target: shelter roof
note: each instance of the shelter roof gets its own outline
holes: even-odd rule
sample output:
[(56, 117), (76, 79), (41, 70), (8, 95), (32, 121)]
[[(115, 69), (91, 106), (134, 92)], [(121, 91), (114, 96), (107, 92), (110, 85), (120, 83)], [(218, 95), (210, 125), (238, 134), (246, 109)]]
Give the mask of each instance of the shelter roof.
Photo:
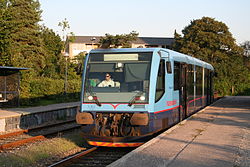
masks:
[(27, 70), (30, 68), (16, 67), (2, 66), (0, 66), (0, 70), (3, 71), (18, 71), (23, 70)]

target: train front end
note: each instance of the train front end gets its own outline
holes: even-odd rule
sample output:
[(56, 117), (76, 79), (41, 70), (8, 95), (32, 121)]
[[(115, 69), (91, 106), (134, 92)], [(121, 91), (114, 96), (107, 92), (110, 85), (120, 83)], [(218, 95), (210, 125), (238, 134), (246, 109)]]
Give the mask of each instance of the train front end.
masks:
[(94, 50), (89, 53), (85, 61), (85, 68), (83, 74), (83, 78), (80, 111), (76, 115), (77, 123), (82, 125), (82, 129), (85, 138), (90, 145), (112, 147), (135, 147), (144, 143), (145, 139), (150, 136), (149, 122), (150, 118), (149, 113), (150, 108), (149, 101), (149, 92), (151, 64), (153, 52), (149, 49), (142, 50), (138, 52), (136, 49), (112, 49), (108, 50)]

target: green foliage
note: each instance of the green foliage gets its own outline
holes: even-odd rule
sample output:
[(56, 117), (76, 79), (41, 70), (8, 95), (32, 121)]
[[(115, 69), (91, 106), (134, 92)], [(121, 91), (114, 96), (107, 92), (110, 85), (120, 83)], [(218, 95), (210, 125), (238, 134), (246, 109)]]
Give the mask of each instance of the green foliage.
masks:
[(60, 94), (62, 92), (63, 92), (64, 87), (64, 83), (63, 80), (56, 80), (48, 78), (38, 78), (40, 79), (35, 79), (30, 82), (30, 93), (31, 93), (30, 97), (33, 98), (46, 96)]
[(134, 41), (135, 41), (139, 34), (137, 32), (133, 31), (131, 33), (127, 34), (115, 35), (105, 34), (105, 37), (101, 37), (100, 41), (99, 42), (101, 48), (116, 48), (120, 47), (125, 48), (130, 48), (131, 46), (131, 42)]
[(32, 105), (30, 104), (36, 103), (43, 99), (52, 100), (56, 101), (57, 102), (74, 101), (78, 101), (79, 99), (79, 94), (81, 87), (81, 80), (79, 79), (72, 79), (67, 81), (67, 94), (63, 94), (64, 90), (64, 88), (65, 80), (61, 79), (53, 79), (44, 77), (40, 77), (32, 80), (23, 80), (21, 84), (22, 93), (21, 94), (21, 104), (24, 105)]
[(63, 47), (63, 43), (61, 40), (60, 36), (57, 34), (52, 30), (47, 28), (48, 27), (43, 26), (41, 29), (41, 37), (43, 41), (44, 45), (44, 48), (46, 52), (45, 59), (46, 57), (45, 64), (46, 64), (41, 75), (45, 77), (54, 78), (59, 78), (61, 77), (57, 74), (60, 72), (60, 64), (58, 63), (61, 55), (61, 51)]
[[(44, 97), (58, 98), (58, 96), (65, 98), (69, 98), (71, 97), (61, 95), (64, 91), (64, 84), (66, 68), (67, 63), (68, 88), (67, 93), (74, 93), (80, 91), (80, 77), (76, 72), (76, 67), (75, 63), (65, 59), (61, 52), (64, 48), (64, 44), (59, 35), (52, 30), (38, 24), (41, 19), (41, 14), (40, 5), (38, 0), (0, 0), (0, 65), (4, 66), (27, 67), (30, 69), (22, 72), (21, 87), (21, 96), (23, 104), (30, 104), (34, 99), (38, 100)], [(64, 33), (70, 27), (66, 19), (61, 24)]]
[(64, 20), (58, 23), (58, 26), (62, 28), (63, 36), (63, 41), (65, 41), (65, 38), (66, 34), (65, 34), (68, 29), (70, 29), (70, 27), (69, 23), (66, 18)]
[(84, 64), (85, 58), (87, 54), (87, 52), (82, 52), (80, 53), (74, 57), (73, 61), (74, 63), (72, 66), (75, 70), (77, 74), (78, 75), (82, 76), (82, 73)]
[[(41, 15), (40, 5), (38, 1), (34, 0), (4, 0), (5, 3), (0, 5), (4, 8), (0, 10), (4, 17), (2, 19), (4, 20), (0, 23), (3, 24), (3, 32), (1, 40), (3, 44), (3, 48), (1, 48), (1, 57), (3, 54), (4, 58), (5, 64), (18, 67), (22, 66), (23, 67), (28, 67), (33, 69), (26, 72), (26, 77), (33, 77), (39, 75), (42, 71), (45, 66), (45, 60), (44, 56), (45, 54), (39, 32), (39, 27), (38, 23), (40, 20)], [(5, 62), (8, 61), (8, 63)]]
[[(73, 32), (68, 33), (71, 35), (69, 36), (68, 37), (67, 35), (67, 31), (71, 28), (70, 27), (69, 23), (66, 18), (64, 20), (58, 23), (58, 26), (61, 27), (63, 34), (63, 40), (64, 44), (63, 45), (63, 50), (65, 53), (66, 45), (66, 41), (69, 42), (73, 42), (75, 40), (75, 36)], [(67, 38), (66, 40), (66, 35), (67, 36)]]
[(10, 37), (11, 33), (11, 30), (13, 27), (14, 26), (9, 24), (9, 23), (11, 19), (10, 11), (8, 9), (8, 1), (6, 0), (0, 0), (0, 66), (6, 66), (10, 65), (10, 59), (11, 51), (10, 47), (11, 41)]
[(18, 167), (39, 166), (45, 166), (49, 163), (52, 163), (52, 160), (61, 157), (65, 156), (65, 153), (70, 153), (79, 152), (83, 150), (82, 145), (82, 136), (76, 133), (73, 134), (65, 135), (61, 136), (63, 137), (58, 137), (42, 141), (40, 143), (31, 145), (27, 147), (21, 149), (17, 149), (14, 153), (9, 151), (3, 154), (0, 154), (0, 163), (2, 167)]
[(175, 32), (175, 40), (174, 49), (178, 51), (200, 59), (210, 63), (214, 66), (216, 71), (218, 75), (215, 79), (215, 89), (222, 95), (227, 95), (236, 94), (244, 90), (247, 86), (247, 84), (250, 80), (249, 74), (249, 70), (245, 68), (243, 61), (243, 49), (236, 44), (234, 39), (229, 31), (228, 27), (223, 23), (215, 20), (214, 18), (204, 17), (201, 19), (194, 20), (182, 31), (183, 37), (179, 34)]
[(62, 46), (63, 44), (59, 35), (54, 32), (53, 30), (48, 28), (44, 26), (42, 26), (41, 31), (41, 36), (44, 43), (46, 49), (48, 53), (56, 56), (61, 54)]

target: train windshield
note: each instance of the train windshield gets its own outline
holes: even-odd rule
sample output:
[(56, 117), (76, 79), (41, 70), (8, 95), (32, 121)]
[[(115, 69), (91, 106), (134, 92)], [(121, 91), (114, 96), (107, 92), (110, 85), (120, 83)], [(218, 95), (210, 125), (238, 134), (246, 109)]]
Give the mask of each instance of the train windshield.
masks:
[(135, 103), (148, 103), (149, 86), (150, 70), (151, 66), (152, 52), (140, 52), (136, 53), (94, 53), (90, 54), (89, 59), (87, 65), (87, 69), (85, 78), (84, 97), (83, 101), (86, 102), (99, 104), (104, 103), (126, 103), (130, 104)]

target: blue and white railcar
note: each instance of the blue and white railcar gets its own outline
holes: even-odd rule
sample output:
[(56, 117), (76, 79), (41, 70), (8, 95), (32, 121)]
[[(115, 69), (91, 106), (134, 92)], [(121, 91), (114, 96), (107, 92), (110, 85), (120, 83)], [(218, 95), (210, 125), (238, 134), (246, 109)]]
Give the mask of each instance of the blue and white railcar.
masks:
[[(146, 139), (155, 133), (165, 129), (179, 122), (192, 114), (201, 108), (211, 103), (213, 99), (212, 92), (212, 75), (214, 70), (211, 65), (198, 59), (168, 49), (156, 48), (133, 48), (129, 49), (118, 49), (92, 50), (86, 58), (82, 81), (81, 104), (80, 110), (77, 114), (76, 118), (78, 124), (83, 124), (82, 128), (85, 137), (89, 144), (98, 146), (121, 147), (129, 147), (138, 146), (144, 143)], [(112, 80), (102, 84), (106, 76), (111, 76)]]

